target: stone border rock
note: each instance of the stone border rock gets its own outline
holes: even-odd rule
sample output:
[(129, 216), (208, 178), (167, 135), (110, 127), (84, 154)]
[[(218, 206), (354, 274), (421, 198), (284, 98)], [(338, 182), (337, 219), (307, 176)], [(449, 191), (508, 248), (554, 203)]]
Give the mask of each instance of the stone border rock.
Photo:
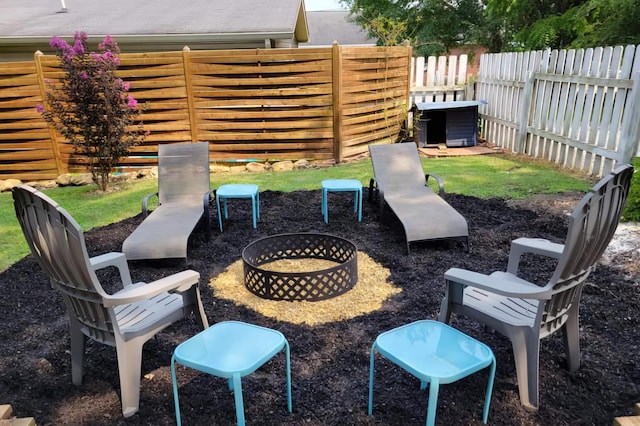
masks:
[[(271, 171), (276, 172), (282, 172), (301, 169), (331, 167), (337, 165), (333, 159), (312, 161), (303, 159), (295, 161), (259, 162), (248, 162), (244, 164), (235, 165), (231, 163), (210, 163), (210, 173), (258, 173)], [(67, 173), (59, 176), (55, 179), (50, 180), (30, 181), (24, 182), (17, 179), (12, 179), (0, 180), (0, 192), (5, 192), (10, 191), (14, 187), (24, 183), (37, 189), (42, 190), (65, 186), (77, 186), (95, 184), (90, 173)], [(157, 178), (157, 167), (153, 167), (141, 169), (136, 172), (115, 173), (111, 178), (113, 183), (119, 183), (131, 180), (151, 178)], [(356, 157), (345, 160), (344, 163), (348, 163), (361, 160), (368, 155), (361, 155)]]

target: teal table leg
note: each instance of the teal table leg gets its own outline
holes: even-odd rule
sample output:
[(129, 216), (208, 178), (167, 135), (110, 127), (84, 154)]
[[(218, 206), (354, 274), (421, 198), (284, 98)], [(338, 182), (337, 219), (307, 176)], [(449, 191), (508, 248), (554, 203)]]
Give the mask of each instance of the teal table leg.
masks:
[(434, 378), (430, 381), (428, 402), (427, 413), (426, 426), (435, 426), (435, 421), (439, 388), (439, 382), (438, 378)]

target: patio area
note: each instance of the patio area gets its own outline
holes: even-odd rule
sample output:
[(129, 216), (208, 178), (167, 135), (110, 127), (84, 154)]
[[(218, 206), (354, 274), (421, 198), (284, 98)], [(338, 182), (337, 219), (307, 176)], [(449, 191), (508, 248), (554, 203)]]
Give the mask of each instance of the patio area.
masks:
[[(286, 336), (291, 346), (293, 413), (287, 413), (283, 356), (278, 356), (242, 381), (247, 424), (280, 425), (422, 425), (426, 418), (427, 392), (421, 391), (419, 381), (383, 359), (376, 359), (376, 390), (373, 416), (367, 416), (369, 349), (378, 334), (412, 321), (437, 318), (443, 294), (443, 273), (452, 266), (484, 272), (505, 268), (510, 241), (519, 237), (544, 237), (560, 243), (565, 236), (567, 215), (583, 195), (577, 193), (548, 196), (523, 203), (446, 194), (445, 199), (469, 221), (470, 253), (453, 241), (417, 243), (407, 256), (402, 225), (388, 210), (380, 217), (377, 205), (364, 202), (362, 223), (353, 218), (353, 196), (346, 193), (332, 198), (330, 223), (324, 224), (321, 212), (321, 191), (271, 192), (261, 192), (261, 217), (256, 230), (250, 225), (250, 203), (238, 203), (223, 230), (207, 242), (203, 229), (197, 228), (188, 244), (188, 267), (201, 273), (200, 289), (210, 324), (235, 319), (279, 330)], [(34, 417), (38, 424), (73, 425), (175, 425), (169, 361), (175, 347), (198, 332), (193, 318), (168, 328), (144, 347), (140, 411), (128, 420), (121, 417), (115, 349), (89, 342), (84, 383), (80, 388), (71, 384), (68, 323), (65, 308), (30, 255), (0, 274), (4, 295), (0, 300), (0, 402), (11, 404), (17, 417)], [(618, 250), (588, 278), (580, 306), (582, 364), (576, 373), (567, 373), (561, 334), (542, 341), (540, 360), (540, 411), (528, 412), (520, 405), (511, 345), (507, 339), (466, 318), (454, 318), (451, 325), (490, 346), (497, 358), (497, 370), (488, 424), (503, 425), (611, 425), (615, 416), (630, 415), (639, 396), (640, 356), (634, 335), (640, 316), (637, 258), (628, 259), (628, 251)], [(263, 237), (290, 232), (330, 233), (350, 240), (377, 265), (390, 271), (388, 283), (398, 288), (377, 309), (346, 319), (310, 325), (265, 315), (219, 294), (212, 283), (240, 258), (242, 250), (250, 243)], [(179, 367), (182, 422), (191, 425), (235, 425), (234, 398), (223, 379)], [(481, 425), (487, 373), (483, 371), (440, 389), (436, 424)], [(85, 233), (91, 255), (120, 250), (123, 241), (143, 219), (139, 216)], [(184, 261), (131, 261), (130, 266), (134, 280), (151, 280), (184, 269)], [(554, 266), (549, 262), (531, 258), (524, 265), (525, 276), (537, 282), (545, 282)], [(109, 270), (99, 277), (105, 282), (115, 282), (118, 274)], [(357, 301), (345, 298), (344, 312), (352, 310)], [(294, 302), (281, 301), (283, 311), (291, 309)], [(213, 208), (211, 220), (215, 225), (218, 213)], [(361, 278), (369, 271), (359, 270)]]

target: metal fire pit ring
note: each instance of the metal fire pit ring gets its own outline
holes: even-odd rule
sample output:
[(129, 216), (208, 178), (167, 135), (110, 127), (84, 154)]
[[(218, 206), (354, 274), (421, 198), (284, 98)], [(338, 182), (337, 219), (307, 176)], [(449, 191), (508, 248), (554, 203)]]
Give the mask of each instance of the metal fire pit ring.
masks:
[[(257, 240), (245, 247), (242, 253), (244, 269), (244, 284), (250, 292), (264, 299), (292, 301), (318, 301), (336, 297), (350, 290), (357, 282), (357, 248), (352, 242), (334, 235), (311, 233), (291, 233), (274, 235)], [(277, 272), (263, 269), (259, 266), (283, 259), (321, 259), (336, 262), (337, 266), (315, 271), (289, 272)]]

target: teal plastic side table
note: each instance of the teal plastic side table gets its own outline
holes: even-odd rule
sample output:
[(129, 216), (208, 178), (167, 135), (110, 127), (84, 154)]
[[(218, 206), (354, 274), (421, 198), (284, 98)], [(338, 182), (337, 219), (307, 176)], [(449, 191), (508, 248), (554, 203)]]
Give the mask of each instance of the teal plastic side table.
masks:
[[(260, 217), (259, 192), (258, 185), (252, 184), (226, 184), (220, 186), (215, 192), (220, 232), (223, 232), (223, 223), (222, 216), (224, 213), (224, 218), (228, 220), (228, 212), (227, 199), (251, 199), (252, 207), (252, 225), (255, 230), (257, 227), (257, 221)], [(223, 205), (223, 211), (222, 213), (220, 204), (221, 200)]]
[(171, 370), (177, 425), (181, 426), (181, 421), (175, 365), (177, 363), (219, 377), (229, 379), (229, 389), (233, 391), (235, 401), (237, 422), (239, 426), (245, 425), (241, 378), (254, 372), (284, 348), (286, 360), (287, 404), (288, 411), (292, 412), (291, 385), (290, 352), (289, 343), (283, 334), (278, 331), (238, 321), (228, 321), (215, 324), (179, 345), (175, 350), (171, 359)]
[(321, 208), (325, 223), (328, 223), (328, 192), (354, 192), (354, 214), (357, 214), (358, 221), (362, 221), (362, 195), (363, 191), (361, 182), (355, 179), (335, 179), (331, 180), (322, 180), (322, 204)]
[(372, 414), (373, 403), (374, 363), (376, 350), (383, 356), (414, 376), (421, 380), (421, 390), (430, 385), (427, 412), (426, 426), (433, 426), (435, 422), (439, 385), (452, 383), (490, 366), (490, 370), (483, 414), (483, 422), (487, 423), (488, 414), (496, 367), (495, 356), (488, 346), (441, 322), (429, 320), (422, 320), (405, 325), (380, 334), (372, 346), (370, 357), (370, 369), (368, 415)]

